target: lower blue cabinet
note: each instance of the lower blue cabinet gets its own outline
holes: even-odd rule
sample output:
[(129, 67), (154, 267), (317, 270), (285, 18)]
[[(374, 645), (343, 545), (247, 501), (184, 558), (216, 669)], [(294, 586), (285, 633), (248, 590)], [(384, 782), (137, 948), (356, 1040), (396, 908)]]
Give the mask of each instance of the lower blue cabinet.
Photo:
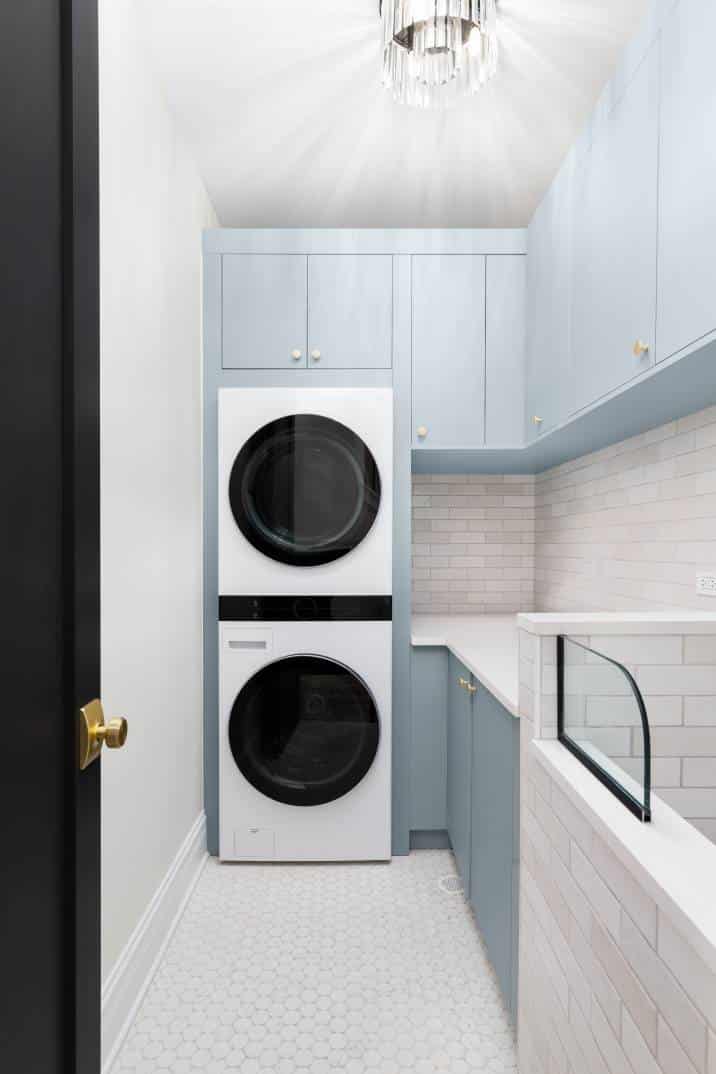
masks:
[(471, 825), (472, 743), (473, 728), (472, 709), (472, 695), (462, 683), (472, 684), (471, 673), (450, 653), (449, 658), (447, 731), (447, 827), (450, 840), (465, 892), (470, 891)]
[(473, 702), (474, 712), (472, 742), (472, 755), (469, 898), (479, 927), (483, 937), (506, 1004), (514, 1016), (516, 1011), (518, 871), (519, 851), (519, 722), (485, 689), (480, 686)]

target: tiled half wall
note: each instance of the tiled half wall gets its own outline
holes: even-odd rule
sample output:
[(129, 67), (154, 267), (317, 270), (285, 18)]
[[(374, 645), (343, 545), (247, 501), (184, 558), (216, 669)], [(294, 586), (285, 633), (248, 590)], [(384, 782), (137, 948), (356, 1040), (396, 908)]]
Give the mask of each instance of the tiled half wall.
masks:
[[(716, 1072), (716, 947), (685, 934), (683, 916), (654, 887), (649, 888), (625, 850), (620, 851), (589, 806), (534, 749), (533, 737), (550, 736), (553, 707), (552, 675), (554, 640), (520, 634), (521, 780), (519, 1066), (521, 1074), (710, 1074)], [(705, 844), (694, 851), (702, 858), (711, 849)]]
[(534, 557), (535, 521), (534, 495), (535, 479), (529, 475), (471, 475), (467, 476), (414, 475), (413, 483), (413, 609), (419, 614), (488, 614), (533, 610), (535, 567)]

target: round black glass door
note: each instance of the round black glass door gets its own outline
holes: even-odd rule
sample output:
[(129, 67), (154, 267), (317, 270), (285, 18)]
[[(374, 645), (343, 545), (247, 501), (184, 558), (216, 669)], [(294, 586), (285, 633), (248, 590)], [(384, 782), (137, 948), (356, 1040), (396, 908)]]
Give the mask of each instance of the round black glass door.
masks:
[(369, 531), (378, 513), (381, 487), (378, 469), (370, 450), (356, 434), (340, 423), (323, 416), (304, 414), (284, 417), (265, 425), (247, 441), (234, 461), (229, 484), (229, 496), (233, 515), (241, 531), (254, 547), (275, 560), (299, 566), (312, 566), (338, 559), (356, 547)]
[(242, 774), (256, 789), (276, 801), (297, 806), (319, 805), (338, 799), (355, 787), (369, 770), (377, 752), (380, 732), (378, 715), (372, 695), (359, 677), (340, 663), (321, 657), (302, 655), (283, 659), (263, 668), (246, 683), (234, 703), (229, 724), (229, 737), (232, 754)]

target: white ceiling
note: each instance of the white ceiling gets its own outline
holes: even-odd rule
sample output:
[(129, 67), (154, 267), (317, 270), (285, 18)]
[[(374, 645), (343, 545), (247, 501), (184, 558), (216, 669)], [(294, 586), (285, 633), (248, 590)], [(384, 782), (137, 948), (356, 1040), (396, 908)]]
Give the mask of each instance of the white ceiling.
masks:
[(170, 105), (192, 149), (222, 224), (243, 227), (506, 227), (526, 224), (614, 67), (620, 48), (636, 28), (649, 0), (499, 0), (501, 63), (495, 81), (452, 111), (426, 112), (397, 105), (380, 85), (381, 34), (376, 0), (137, 0)]

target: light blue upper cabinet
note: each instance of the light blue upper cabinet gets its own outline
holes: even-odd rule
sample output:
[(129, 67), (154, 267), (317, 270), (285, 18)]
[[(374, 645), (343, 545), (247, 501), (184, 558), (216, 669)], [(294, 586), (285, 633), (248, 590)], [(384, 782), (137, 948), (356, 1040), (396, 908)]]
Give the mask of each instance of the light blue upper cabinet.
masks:
[(488, 256), (486, 260), (486, 413), (485, 442), (490, 447), (512, 447), (521, 445), (524, 440), (525, 380), (525, 343), (526, 257), (509, 256)]
[(305, 255), (255, 254), (223, 255), (222, 302), (222, 364), (224, 368), (263, 369), (305, 368), (307, 344), (307, 259)]
[(661, 361), (716, 329), (716, 136), (716, 69), (714, 65), (714, 43), (716, 39), (716, 5), (713, 0), (683, 0), (669, 19), (663, 46), (661, 89), (661, 118), (657, 361)]
[(538, 209), (528, 230), (526, 324), (526, 440), (530, 442), (564, 422), (574, 410), (574, 372), (570, 340), (574, 197), (574, 154), (570, 154)]
[(430, 448), (469, 448), (483, 445), (485, 424), (485, 257), (481, 255), (420, 255), (412, 257), (413, 279), (413, 446)]
[(312, 368), (355, 369), (389, 369), (392, 364), (393, 297), (392, 257), (388, 255), (311, 255), (308, 262), (309, 274), (309, 350), (308, 365)]
[(574, 283), (571, 340), (575, 364), (576, 407), (580, 410), (647, 370), (653, 362), (656, 314), (656, 263), (659, 52), (658, 43), (651, 48), (628, 86), (605, 120), (595, 128), (591, 148), (579, 163), (575, 183)]

